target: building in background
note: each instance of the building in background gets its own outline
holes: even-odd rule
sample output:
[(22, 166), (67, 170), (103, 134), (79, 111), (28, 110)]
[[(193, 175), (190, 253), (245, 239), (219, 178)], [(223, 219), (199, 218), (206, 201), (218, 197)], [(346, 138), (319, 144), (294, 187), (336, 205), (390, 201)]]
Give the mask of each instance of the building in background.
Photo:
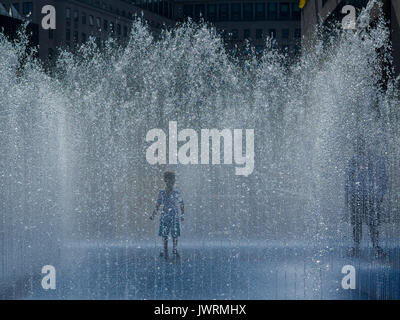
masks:
[(183, 21), (189, 17), (195, 21), (199, 21), (202, 19), (213, 24), (222, 35), (230, 48), (243, 48), (248, 41), (259, 52), (263, 50), (266, 36), (269, 36), (275, 39), (278, 47), (289, 53), (298, 53), (300, 50), (301, 34), (300, 23), (300, 10), (298, 0), (264, 1), (210, 0), (205, 1), (197, 0), (175, 0), (174, 20), (179, 21)]
[[(7, 12), (13, 8), (22, 16), (26, 17), (35, 24), (39, 25), (39, 54), (40, 58), (45, 59), (54, 55), (58, 47), (67, 47), (72, 49), (78, 45), (83, 43), (91, 36), (95, 37), (100, 46), (102, 41), (112, 36), (122, 41), (128, 37), (132, 23), (136, 15), (144, 17), (154, 32), (159, 32), (163, 25), (173, 25), (172, 14), (172, 7), (171, 2), (165, 1), (152, 1), (161, 4), (168, 3), (167, 9), (157, 13), (138, 7), (134, 1), (124, 0), (35, 0), (27, 1), (9, 0), (7, 1), (3, 0)], [(56, 10), (56, 30), (44, 30), (41, 26), (41, 20), (46, 15), (41, 13), (41, 8), (46, 5), (53, 5)]]
[[(305, 6), (302, 10), (301, 14), (302, 46), (306, 47), (313, 43), (316, 37), (315, 30), (316, 25), (321, 24), (326, 26), (331, 22), (339, 22), (343, 19), (342, 8), (346, 5), (353, 5), (358, 10), (366, 6), (369, 0), (308, 0)], [(383, 4), (383, 13), (389, 24), (391, 35), (393, 60), (395, 73), (400, 74), (400, 0), (382, 0)], [(373, 15), (377, 13), (377, 9), (372, 15), (372, 24), (377, 17)]]
[[(254, 47), (257, 52), (264, 50), (266, 35), (275, 38), (277, 47), (291, 54), (297, 54), (300, 50), (301, 34), (300, 23), (300, 12), (298, 0), (255, 1), (249, 0), (213, 0), (117, 0), (3, 0), (6, 10), (14, 10), (34, 23), (39, 25), (39, 56), (42, 58), (53, 57), (58, 47), (66, 47), (71, 49), (84, 42), (91, 36), (95, 37), (99, 44), (110, 36), (123, 40), (128, 37), (131, 24), (136, 16), (142, 16), (156, 34), (164, 27), (173, 27), (177, 22), (181, 22), (189, 18), (195, 21), (203, 20), (213, 25), (224, 38), (228, 48), (241, 50), (246, 47), (247, 43)], [(56, 30), (44, 30), (41, 26), (41, 21), (44, 16), (41, 12), (41, 8), (46, 5), (53, 5), (56, 9)]]
[[(24, 21), (17, 11), (12, 8), (6, 9), (6, 7), (0, 3), (0, 29), (10, 40), (14, 40), (18, 36), (18, 32), (23, 26)], [(31, 23), (27, 26), (28, 42), (29, 40), (28, 46), (28, 50), (37, 46), (39, 42), (39, 28), (38, 24)]]

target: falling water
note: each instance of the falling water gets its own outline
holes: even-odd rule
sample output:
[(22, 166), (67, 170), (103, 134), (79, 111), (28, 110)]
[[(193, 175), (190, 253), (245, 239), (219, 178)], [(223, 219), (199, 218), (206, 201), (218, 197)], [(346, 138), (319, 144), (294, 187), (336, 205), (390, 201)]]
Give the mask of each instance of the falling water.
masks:
[[(261, 56), (253, 54), (238, 58), (227, 52), (219, 35), (209, 26), (186, 23), (155, 38), (144, 23), (138, 20), (134, 23), (129, 41), (124, 47), (111, 40), (99, 49), (93, 39), (72, 53), (61, 52), (52, 70), (47, 72), (33, 56), (25, 57), (24, 40), (12, 44), (0, 34), (0, 143), (1, 275), (0, 295), (7, 298), (24, 296), (17, 287), (21, 285), (30, 298), (40, 296), (40, 270), (43, 265), (68, 265), (61, 274), (69, 279), (59, 297), (171, 298), (210, 297), (324, 298), (325, 272), (333, 267), (327, 262), (320, 262), (329, 252), (351, 244), (351, 230), (345, 218), (344, 195), (344, 175), (346, 164), (352, 155), (353, 141), (362, 132), (370, 148), (388, 158), (391, 186), (384, 202), (385, 223), (382, 238), (394, 247), (398, 240), (398, 178), (399, 132), (398, 87), (395, 79), (389, 79), (383, 90), (380, 81), (384, 59), (389, 59), (390, 46), (388, 32), (382, 20), (373, 28), (346, 32), (332, 31), (330, 40), (316, 40), (315, 46), (289, 65), (285, 56), (272, 48)], [(169, 121), (177, 121), (178, 129), (191, 128), (199, 132), (203, 128), (255, 129), (255, 169), (250, 176), (235, 176), (234, 165), (149, 165), (146, 160), (146, 132), (158, 127), (167, 132)], [(177, 188), (182, 191), (187, 212), (180, 243), (187, 253), (186, 265), (176, 274), (157, 260), (157, 225), (149, 220), (158, 190), (163, 187), (162, 172), (169, 168), (177, 172)], [(242, 268), (238, 261), (240, 255), (249, 264), (270, 262), (256, 272), (246, 275), (246, 285), (237, 292), (233, 285)], [(212, 277), (210, 286), (196, 278), (197, 270), (213, 268), (210, 263), (217, 269), (229, 270), (222, 284)], [(178, 289), (166, 295), (155, 290), (140, 291), (140, 282), (160, 283), (170, 282), (171, 271), (177, 278), (173, 282)], [(250, 289), (265, 273), (269, 276), (269, 289), (262, 293)], [(87, 279), (75, 283), (68, 272), (87, 275)], [(229, 259), (225, 260), (208, 248), (220, 248)], [(292, 259), (303, 255), (303, 260), (293, 268)], [(154, 270), (145, 275), (142, 260)], [(102, 287), (122, 287), (118, 294)], [(194, 278), (185, 278), (186, 266)], [(241, 251), (243, 247), (254, 247), (256, 251)], [(140, 250), (133, 255), (131, 248)]]

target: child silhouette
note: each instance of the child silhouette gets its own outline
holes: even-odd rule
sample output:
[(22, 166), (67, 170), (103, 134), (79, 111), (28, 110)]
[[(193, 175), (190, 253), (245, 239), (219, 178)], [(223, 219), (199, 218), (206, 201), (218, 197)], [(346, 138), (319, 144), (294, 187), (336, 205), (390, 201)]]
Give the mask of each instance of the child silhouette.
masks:
[[(177, 249), (178, 238), (180, 235), (180, 220), (183, 221), (184, 209), (184, 205), (183, 200), (179, 191), (173, 188), (175, 183), (175, 173), (168, 171), (163, 176), (166, 186), (165, 190), (160, 190), (157, 200), (155, 209), (150, 217), (151, 221), (158, 212), (161, 205), (163, 206), (161, 213), (160, 219), (159, 236), (161, 236), (163, 241), (164, 251), (160, 254), (168, 259), (168, 238), (170, 233), (173, 240), (173, 249), (172, 253), (177, 256), (179, 256)], [(179, 210), (178, 205), (179, 205), (181, 214), (179, 216)]]

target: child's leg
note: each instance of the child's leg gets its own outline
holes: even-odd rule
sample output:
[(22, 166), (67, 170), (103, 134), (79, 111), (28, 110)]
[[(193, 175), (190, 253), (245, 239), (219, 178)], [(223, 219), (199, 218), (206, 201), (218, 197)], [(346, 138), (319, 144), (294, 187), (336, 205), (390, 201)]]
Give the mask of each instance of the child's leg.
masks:
[(173, 237), (173, 252), (176, 252), (177, 248), (178, 241), (178, 237)]
[(167, 254), (168, 252), (168, 237), (163, 237), (164, 253)]

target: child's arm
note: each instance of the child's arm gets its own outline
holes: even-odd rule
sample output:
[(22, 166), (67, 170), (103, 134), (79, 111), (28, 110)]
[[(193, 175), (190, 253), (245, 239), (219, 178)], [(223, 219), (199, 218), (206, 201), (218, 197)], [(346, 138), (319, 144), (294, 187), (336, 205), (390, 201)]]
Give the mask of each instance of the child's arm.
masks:
[(150, 220), (151, 220), (156, 216), (160, 207), (160, 204), (158, 203), (157, 202), (156, 207), (152, 214), (151, 213)]
[(180, 205), (181, 219), (181, 221), (184, 221), (184, 202), (180, 192), (178, 192), (178, 201)]
[(153, 220), (154, 216), (157, 215), (157, 214), (162, 202), (162, 198), (161, 191), (158, 196), (158, 198), (156, 204), (155, 210), (153, 212), (150, 216), (150, 220)]
[(181, 214), (181, 221), (184, 221), (184, 206), (183, 201), (180, 206)]

